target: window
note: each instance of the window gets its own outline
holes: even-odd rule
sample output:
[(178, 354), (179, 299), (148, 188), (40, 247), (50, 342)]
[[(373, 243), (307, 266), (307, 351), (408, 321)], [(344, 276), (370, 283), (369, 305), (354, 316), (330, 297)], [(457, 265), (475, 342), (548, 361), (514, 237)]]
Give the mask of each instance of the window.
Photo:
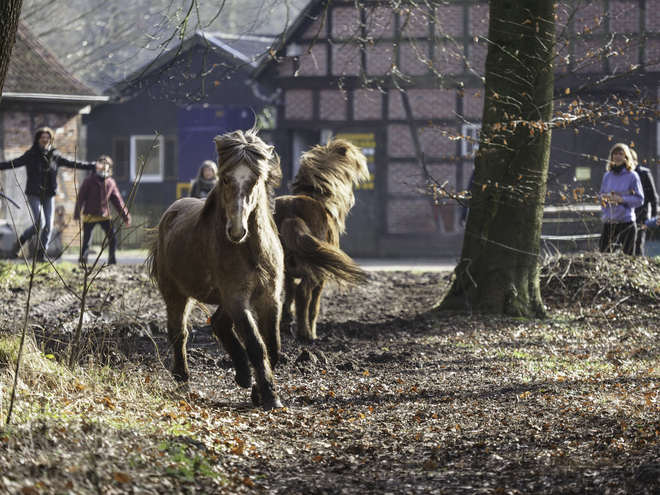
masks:
[(130, 147), (130, 180), (133, 181), (141, 174), (141, 182), (162, 182), (164, 175), (164, 140), (162, 136), (155, 137), (152, 135), (138, 136), (131, 136)]
[(481, 125), (480, 123), (476, 123), (472, 124), (463, 124), (461, 127), (461, 134), (463, 137), (461, 141), (461, 157), (464, 158), (473, 159), (476, 153), (479, 148), (479, 144)]

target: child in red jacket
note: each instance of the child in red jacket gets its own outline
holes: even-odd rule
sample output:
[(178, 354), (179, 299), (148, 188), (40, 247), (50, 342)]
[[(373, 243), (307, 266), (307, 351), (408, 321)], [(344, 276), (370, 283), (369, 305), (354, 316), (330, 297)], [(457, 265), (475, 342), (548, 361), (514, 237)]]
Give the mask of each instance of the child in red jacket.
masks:
[(84, 180), (79, 190), (74, 216), (76, 220), (80, 219), (82, 209), (83, 231), (83, 239), (80, 263), (86, 265), (91, 242), (92, 233), (96, 225), (100, 225), (109, 241), (109, 252), (108, 265), (116, 264), (115, 252), (117, 247), (117, 241), (109, 206), (110, 202), (124, 219), (126, 226), (130, 225), (131, 218), (126, 208), (122, 197), (115, 180), (111, 177), (112, 161), (110, 157), (103, 155), (96, 161), (96, 172)]

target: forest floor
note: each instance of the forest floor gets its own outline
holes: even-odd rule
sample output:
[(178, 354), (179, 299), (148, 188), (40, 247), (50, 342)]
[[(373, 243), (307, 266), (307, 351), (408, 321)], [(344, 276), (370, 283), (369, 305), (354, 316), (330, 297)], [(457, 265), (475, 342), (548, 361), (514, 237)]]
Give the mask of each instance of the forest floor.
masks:
[[(189, 347), (192, 393), (181, 395), (169, 373), (170, 359), (165, 328), (165, 307), (144, 266), (119, 265), (103, 269), (91, 286), (82, 317), (80, 297), (84, 271), (72, 264), (40, 265), (30, 292), (24, 265), (0, 263), (0, 383), (2, 387), (0, 441), (0, 493), (22, 494), (147, 493), (405, 494), (430, 493), (660, 493), (660, 356), (659, 349), (660, 267), (652, 260), (587, 254), (551, 259), (543, 267), (541, 283), (549, 318), (538, 320), (484, 317), (474, 314), (439, 314), (431, 310), (449, 286), (451, 272), (371, 271), (367, 284), (342, 293), (332, 289), (324, 291), (317, 341), (304, 346), (291, 335), (282, 334), (282, 361), (275, 371), (277, 389), (285, 408), (267, 412), (252, 406), (249, 392), (237, 387), (228, 357), (214, 339), (201, 309), (193, 312)], [(28, 333), (9, 425), (5, 425), (11, 402), (17, 346), (29, 298)], [(80, 321), (82, 358), (73, 369), (65, 364)]]

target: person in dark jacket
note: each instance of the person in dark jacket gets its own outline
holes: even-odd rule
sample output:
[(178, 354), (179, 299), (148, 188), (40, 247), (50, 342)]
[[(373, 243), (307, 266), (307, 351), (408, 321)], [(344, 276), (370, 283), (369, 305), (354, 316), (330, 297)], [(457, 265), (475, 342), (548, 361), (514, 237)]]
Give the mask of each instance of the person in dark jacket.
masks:
[(96, 172), (85, 179), (79, 189), (74, 215), (74, 220), (80, 220), (82, 211), (83, 229), (83, 237), (80, 263), (86, 266), (90, 247), (93, 230), (98, 224), (103, 229), (109, 242), (109, 250), (108, 265), (116, 264), (115, 250), (118, 246), (109, 205), (111, 203), (123, 219), (126, 225), (130, 226), (131, 218), (115, 180), (111, 177), (112, 161), (107, 155), (103, 155), (96, 161)]
[(196, 177), (194, 180), (190, 193), (190, 197), (202, 199), (206, 199), (206, 198), (217, 182), (217, 168), (215, 163), (210, 160), (206, 160), (200, 166)]
[(94, 162), (74, 161), (64, 157), (53, 147), (54, 133), (48, 126), (37, 129), (32, 147), (20, 157), (13, 160), (0, 163), (0, 171), (25, 166), (27, 174), (27, 183), (24, 191), (32, 214), (33, 223), (20, 236), (12, 249), (18, 256), (22, 245), (32, 239), (35, 235), (39, 234), (39, 241), (36, 254), (39, 261), (44, 261), (51, 235), (54, 209), (54, 199), (57, 189), (57, 170), (60, 166), (85, 170), (93, 170), (95, 166)]
[[(640, 256), (644, 254), (644, 248), (647, 231), (644, 227), (647, 220), (657, 217), (658, 195), (652, 174), (649, 168), (638, 166), (635, 169), (640, 179), (644, 194), (644, 204), (635, 210), (638, 231), (635, 248), (635, 255)], [(638, 163), (637, 154), (633, 149), (630, 149), (634, 162)]]

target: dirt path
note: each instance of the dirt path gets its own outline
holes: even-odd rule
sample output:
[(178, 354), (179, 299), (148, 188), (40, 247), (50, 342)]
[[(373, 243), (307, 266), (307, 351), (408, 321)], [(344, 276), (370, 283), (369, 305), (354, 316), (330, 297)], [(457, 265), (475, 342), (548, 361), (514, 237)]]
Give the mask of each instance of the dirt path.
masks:
[[(329, 289), (324, 295), (317, 342), (303, 346), (291, 335), (282, 335), (282, 363), (276, 370), (277, 387), (286, 409), (265, 413), (251, 406), (249, 393), (235, 386), (230, 361), (211, 336), (202, 311), (194, 311), (189, 350), (193, 392), (189, 402), (208, 429), (225, 431), (227, 447), (215, 462), (235, 480), (230, 492), (293, 494), (438, 493), (658, 493), (660, 478), (658, 366), (657, 321), (652, 312), (631, 314), (614, 311), (604, 317), (571, 318), (558, 314), (546, 323), (461, 316), (436, 317), (427, 314), (447, 286), (449, 273), (371, 272), (367, 284), (343, 294)], [(167, 381), (169, 364), (163, 304), (156, 290), (148, 284), (144, 267), (119, 266), (103, 272), (90, 299), (89, 327), (107, 336), (104, 353), (109, 362), (118, 363), (127, 358)], [(38, 292), (33, 309), (36, 327), (69, 332), (79, 304), (63, 293)], [(20, 289), (5, 283), (4, 322), (18, 316), (14, 309), (26, 295)], [(189, 450), (207, 456), (210, 446), (202, 440), (190, 444)], [(195, 482), (180, 485), (182, 493), (192, 493)]]

